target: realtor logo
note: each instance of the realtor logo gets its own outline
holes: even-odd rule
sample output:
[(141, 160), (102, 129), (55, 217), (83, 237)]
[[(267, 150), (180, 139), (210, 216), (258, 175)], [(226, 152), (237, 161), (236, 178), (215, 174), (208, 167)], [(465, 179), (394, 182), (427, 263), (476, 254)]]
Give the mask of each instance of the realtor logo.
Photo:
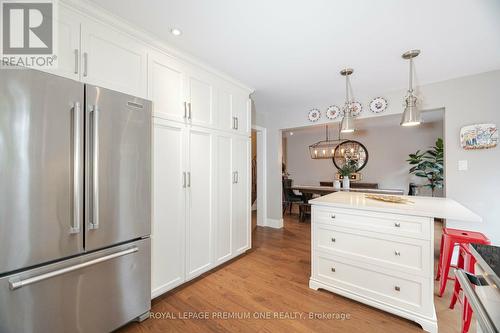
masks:
[(29, 2), (9, 0), (2, 0), (1, 3), (2, 32), (1, 36), (2, 54), (2, 66), (9, 66), (13, 65), (27, 67), (54, 67), (56, 58), (55, 54), (55, 31), (54, 27), (55, 7), (54, 1), (42, 1), (32, 0)]

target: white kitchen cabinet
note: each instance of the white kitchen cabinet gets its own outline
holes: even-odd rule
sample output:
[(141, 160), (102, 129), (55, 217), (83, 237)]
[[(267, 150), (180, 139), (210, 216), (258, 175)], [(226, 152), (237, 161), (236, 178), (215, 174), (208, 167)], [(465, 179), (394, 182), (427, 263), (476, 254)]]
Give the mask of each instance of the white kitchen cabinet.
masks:
[(186, 103), (187, 88), (185, 82), (185, 69), (183, 64), (179, 61), (166, 55), (156, 52), (150, 52), (148, 55), (148, 98), (153, 101), (153, 111), (155, 116), (176, 121), (185, 122), (187, 119), (187, 107)]
[(232, 222), (233, 185), (234, 177), (232, 163), (232, 145), (233, 139), (228, 135), (218, 135), (216, 139), (217, 143), (216, 149), (217, 153), (216, 164), (217, 175), (216, 176), (217, 182), (215, 199), (216, 201), (215, 239), (215, 264), (221, 263), (231, 258), (233, 253), (232, 240), (233, 240), (232, 231), (233, 233)]
[(211, 268), (212, 263), (213, 229), (212, 204), (214, 191), (213, 190), (214, 177), (213, 176), (213, 156), (214, 152), (213, 145), (214, 140), (211, 131), (200, 128), (190, 128), (189, 132), (188, 167), (186, 185), (188, 189), (188, 215), (186, 232), (187, 250), (186, 259), (187, 277), (191, 278), (196, 276)]
[(58, 45), (55, 53), (57, 57), (57, 67), (53, 69), (47, 69), (43, 71), (75, 80), (80, 80), (80, 32), (81, 18), (74, 12), (62, 5), (59, 8), (59, 14), (54, 23), (56, 25), (58, 33)]
[(130, 94), (135, 96), (146, 97), (147, 73), (147, 55), (146, 46), (135, 39), (102, 24), (89, 19), (82, 22), (81, 33), (81, 47), (82, 81), (88, 83)]
[(250, 100), (247, 94), (239, 91), (233, 95), (233, 115), (235, 124), (234, 129), (237, 133), (244, 134), (250, 134)]
[(222, 84), (218, 91), (218, 110), (217, 115), (219, 128), (225, 130), (229, 130), (235, 133), (248, 135), (250, 132), (250, 109), (251, 105), (248, 97), (248, 93), (243, 92), (238, 88), (230, 85), (226, 83), (227, 84)]
[(170, 122), (155, 118), (154, 124), (153, 179), (153, 200), (152, 243), (152, 296), (155, 297), (177, 286), (185, 281), (185, 228), (186, 212), (185, 173), (186, 131), (185, 127), (174, 122)]
[(235, 255), (243, 252), (250, 248), (250, 235), (251, 229), (250, 220), (250, 167), (250, 140), (246, 138), (233, 137), (232, 152), (233, 178), (232, 209), (232, 250)]
[(214, 80), (213, 76), (203, 70), (199, 69), (190, 68), (186, 74), (187, 85), (188, 119), (191, 124), (196, 125), (211, 127), (215, 126), (214, 118), (214, 114), (216, 110), (215, 105), (216, 102)]

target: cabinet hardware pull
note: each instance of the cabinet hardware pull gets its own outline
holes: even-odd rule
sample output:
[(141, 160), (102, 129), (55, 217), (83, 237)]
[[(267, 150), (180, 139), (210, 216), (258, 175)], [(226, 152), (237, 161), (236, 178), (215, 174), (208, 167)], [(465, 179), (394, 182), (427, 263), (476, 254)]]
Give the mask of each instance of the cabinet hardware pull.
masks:
[(336, 239), (335, 238), (331, 238), (332, 243), (333, 242), (336, 242)]
[(336, 272), (336, 270), (333, 266), (331, 269), (332, 272)]
[(187, 187), (190, 188), (191, 186), (191, 173), (189, 172), (187, 172)]
[(397, 222), (393, 225), (396, 227), (400, 227), (401, 226), (400, 222)]
[(238, 117), (235, 117), (236, 123), (235, 130), (238, 130), (239, 128), (239, 121)]
[(187, 102), (184, 102), (184, 119), (187, 119)]
[(399, 292), (401, 290), (399, 286), (395, 286), (394, 288), (396, 292), (397, 290)]
[(78, 49), (75, 49), (74, 51), (75, 65), (74, 70), (74, 74), (78, 74), (79, 68), (79, 62)]
[(401, 255), (400, 251), (396, 251), (393, 253), (397, 256), (400, 256)]
[(331, 219), (335, 219), (336, 217), (336, 215), (335, 214), (331, 214), (330, 218), (331, 216)]
[(235, 130), (236, 128), (235, 122), (235, 118), (233, 115), (232, 120), (232, 129)]
[(188, 103), (188, 119), (191, 120), (192, 118), (192, 112), (191, 103)]
[(182, 187), (185, 188), (186, 188), (186, 172), (183, 172), (183, 178)]
[(89, 53), (85, 52), (83, 54), (83, 61), (84, 69), (83, 76), (86, 77), (88, 76), (88, 54)]

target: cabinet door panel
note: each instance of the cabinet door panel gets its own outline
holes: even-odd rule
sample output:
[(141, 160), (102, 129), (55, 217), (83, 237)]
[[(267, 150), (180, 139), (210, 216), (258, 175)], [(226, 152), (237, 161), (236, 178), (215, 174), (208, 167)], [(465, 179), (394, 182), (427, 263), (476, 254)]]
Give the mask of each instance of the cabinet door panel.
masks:
[(178, 121), (184, 121), (186, 116), (186, 112), (184, 104), (185, 100), (184, 85), (184, 75), (182, 65), (174, 59), (166, 56), (149, 53), (148, 69), (149, 71), (148, 97), (153, 101), (154, 113), (157, 116)]
[(236, 128), (237, 126), (237, 132), (244, 134), (250, 132), (249, 123), (250, 105), (250, 101), (247, 94), (239, 93), (233, 94), (233, 101), (232, 105), (233, 109), (233, 114), (237, 119)]
[(147, 60), (146, 55), (146, 47), (142, 44), (134, 39), (116, 31), (104, 25), (89, 20), (82, 23), (82, 80), (85, 82), (141, 97), (146, 97)]
[(232, 256), (232, 226), (231, 222), (232, 206), (233, 174), (232, 161), (232, 138), (224, 136), (217, 136), (217, 157), (216, 161), (217, 177), (216, 199), (217, 211), (217, 215), (215, 229), (216, 234), (215, 241), (215, 254), (216, 262), (221, 262)]
[(155, 120), (154, 129), (153, 195), (154, 199), (153, 203), (152, 250), (152, 296), (155, 297), (175, 287), (185, 280), (185, 208), (185, 191), (183, 179), (185, 152), (185, 131), (181, 125), (160, 120)]
[(200, 71), (201, 72), (191, 72), (188, 79), (189, 83), (189, 91), (191, 107), (191, 120), (192, 124), (206, 126), (212, 126), (213, 124), (215, 106), (214, 93), (214, 88), (209, 75)]
[(217, 114), (218, 118), (218, 127), (224, 130), (234, 130), (233, 125), (234, 127), (233, 116), (233, 94), (226, 89), (220, 88), (218, 95), (218, 110)]
[(189, 215), (187, 229), (187, 272), (188, 278), (196, 276), (209, 269), (212, 263), (212, 205), (213, 191), (212, 187), (213, 179), (212, 173), (213, 167), (213, 141), (212, 134), (200, 129), (191, 129), (189, 132), (189, 153), (190, 177), (188, 177), (189, 211)]
[(249, 174), (249, 168), (250, 144), (249, 140), (246, 138), (242, 139), (238, 138), (233, 140), (233, 167), (237, 173), (235, 181), (233, 185), (233, 217), (232, 221), (233, 233), (233, 253), (240, 253), (246, 251), (250, 246), (250, 219)]
[(80, 23), (81, 17), (64, 6), (59, 6), (59, 14), (54, 23), (56, 24), (58, 33), (58, 43), (56, 52), (57, 58), (57, 67), (54, 69), (50, 69), (42, 70), (49, 73), (69, 78), (75, 80), (80, 80)]

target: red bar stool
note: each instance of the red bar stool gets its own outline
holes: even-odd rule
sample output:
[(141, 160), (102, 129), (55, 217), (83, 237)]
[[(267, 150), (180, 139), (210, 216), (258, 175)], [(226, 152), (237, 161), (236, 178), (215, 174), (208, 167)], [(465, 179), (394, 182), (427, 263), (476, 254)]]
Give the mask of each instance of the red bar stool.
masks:
[(451, 265), (452, 254), (455, 246), (461, 244), (468, 244), (472, 243), (485, 244), (490, 244), (490, 241), (484, 234), (477, 232), (457, 229), (443, 228), (443, 233), (441, 241), (440, 256), (436, 279), (440, 281), (440, 285), (439, 296), (442, 297), (446, 287), (447, 280), (455, 278), (449, 278), (448, 276)]
[[(462, 305), (462, 333), (467, 333), (470, 327), (472, 316), (472, 309), (464, 293), (461, 300), (459, 296), (462, 289), (458, 280), (455, 278), (454, 290), (450, 304), (450, 309), (453, 309), (458, 300)], [(469, 251), (468, 244), (460, 244), (459, 255), (457, 266), (457, 268), (462, 269), (469, 273), (474, 274), (475, 259)]]

